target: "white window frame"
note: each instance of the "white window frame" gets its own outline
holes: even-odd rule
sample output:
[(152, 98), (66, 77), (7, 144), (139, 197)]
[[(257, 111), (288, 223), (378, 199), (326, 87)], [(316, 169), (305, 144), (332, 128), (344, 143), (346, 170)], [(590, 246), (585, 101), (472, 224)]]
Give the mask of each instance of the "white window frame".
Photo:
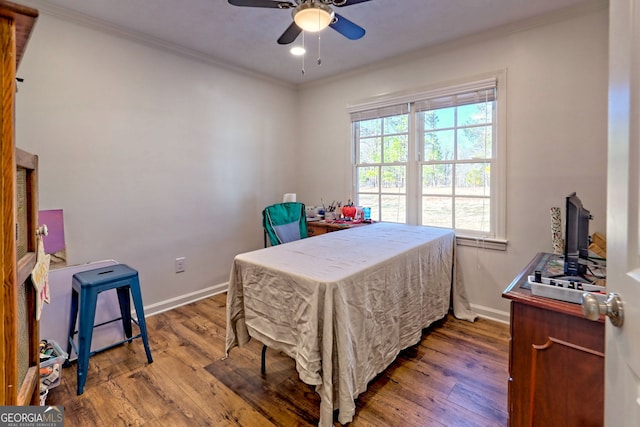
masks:
[[(413, 104), (432, 99), (479, 90), (492, 86), (496, 88), (492, 149), (490, 200), (491, 223), (492, 234), (465, 234), (459, 231), (455, 234), (459, 245), (472, 246), (489, 249), (506, 250), (507, 243), (506, 232), (506, 104), (506, 69), (458, 81), (435, 85), (425, 89), (387, 95), (373, 98), (347, 107), (347, 111), (350, 115), (352, 123), (361, 120), (377, 112), (392, 111), (399, 106), (409, 105), (409, 147), (407, 171), (407, 208), (406, 223), (418, 225), (421, 221), (422, 192), (420, 182), (421, 160), (416, 115)], [(352, 134), (352, 199), (357, 200), (357, 149), (355, 135)]]

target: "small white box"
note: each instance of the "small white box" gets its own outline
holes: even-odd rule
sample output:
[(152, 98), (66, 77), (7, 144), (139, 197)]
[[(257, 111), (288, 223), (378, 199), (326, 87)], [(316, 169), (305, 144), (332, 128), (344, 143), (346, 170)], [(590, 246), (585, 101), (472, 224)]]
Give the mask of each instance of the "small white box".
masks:
[[(582, 295), (586, 292), (591, 292), (601, 303), (607, 299), (606, 288), (599, 286), (586, 283), (582, 283), (571, 281), (542, 278), (542, 283), (535, 281), (534, 276), (529, 276), (528, 281), (531, 287), (532, 293), (534, 295), (545, 297), (578, 304), (581, 304)], [(579, 284), (584, 288), (581, 290), (568, 288), (569, 283), (573, 283), (575, 287)], [(556, 285), (551, 284), (552, 281)]]

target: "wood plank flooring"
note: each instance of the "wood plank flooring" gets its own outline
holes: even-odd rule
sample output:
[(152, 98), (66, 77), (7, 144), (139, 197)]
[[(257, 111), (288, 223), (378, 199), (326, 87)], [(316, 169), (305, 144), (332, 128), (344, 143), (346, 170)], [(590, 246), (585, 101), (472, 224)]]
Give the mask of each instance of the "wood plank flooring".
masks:
[[(226, 293), (147, 318), (147, 325), (154, 362), (148, 366), (141, 340), (91, 356), (88, 377), (83, 395), (76, 397), (76, 365), (63, 369), (62, 383), (50, 391), (46, 404), (65, 406), (65, 426), (303, 426), (318, 425), (320, 399), (312, 387), (299, 381), (293, 360), (273, 350), (267, 350), (267, 374), (260, 375), (260, 343), (253, 339), (246, 347), (232, 349), (229, 358), (223, 360), (226, 322)], [(394, 363), (370, 383), (367, 391), (359, 396), (353, 426), (507, 426), (508, 329), (506, 325), (482, 319), (473, 323), (459, 320), (450, 315), (425, 330), (420, 343), (402, 352)]]

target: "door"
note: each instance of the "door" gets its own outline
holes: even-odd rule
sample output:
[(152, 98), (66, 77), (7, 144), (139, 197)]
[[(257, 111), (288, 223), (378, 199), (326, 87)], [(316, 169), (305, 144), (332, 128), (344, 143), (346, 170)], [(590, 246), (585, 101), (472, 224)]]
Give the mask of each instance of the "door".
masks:
[(608, 162), (607, 245), (607, 291), (618, 293), (623, 301), (624, 321), (622, 327), (615, 327), (606, 319), (605, 370), (605, 426), (637, 426), (640, 419), (640, 216), (639, 174), (640, 164), (640, 0), (610, 0), (609, 47), (609, 139)]

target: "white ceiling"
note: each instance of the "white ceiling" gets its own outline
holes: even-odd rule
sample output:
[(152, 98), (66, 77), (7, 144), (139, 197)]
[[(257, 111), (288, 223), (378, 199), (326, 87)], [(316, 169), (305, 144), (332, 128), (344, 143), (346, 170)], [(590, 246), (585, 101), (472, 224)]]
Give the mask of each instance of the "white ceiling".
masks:
[[(125, 33), (140, 40), (162, 45), (221, 64), (242, 68), (294, 84), (300, 84), (327, 77), (466, 36), (563, 9), (594, 2), (589, 0), (375, 0), (334, 9), (338, 13), (366, 29), (366, 35), (360, 40), (350, 41), (329, 27), (321, 33), (321, 65), (317, 66), (318, 50), (317, 35), (308, 34), (305, 39), (307, 51), (303, 76), (301, 58), (290, 55), (288, 46), (277, 45), (276, 41), (292, 21), (291, 10), (231, 6), (226, 0), (25, 0), (14, 0), (37, 8), (42, 12), (85, 22), (111, 30)], [(303, 41), (300, 35), (295, 43)]]

